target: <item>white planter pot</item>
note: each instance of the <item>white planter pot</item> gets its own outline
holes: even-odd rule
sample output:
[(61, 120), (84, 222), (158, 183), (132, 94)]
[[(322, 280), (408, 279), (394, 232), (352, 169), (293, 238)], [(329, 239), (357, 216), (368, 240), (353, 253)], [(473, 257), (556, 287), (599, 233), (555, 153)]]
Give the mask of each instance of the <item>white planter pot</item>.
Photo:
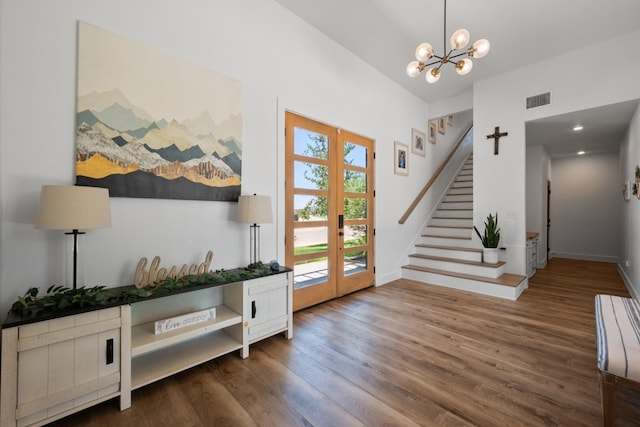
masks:
[(495, 264), (499, 262), (499, 249), (497, 248), (483, 248), (483, 262), (491, 264)]

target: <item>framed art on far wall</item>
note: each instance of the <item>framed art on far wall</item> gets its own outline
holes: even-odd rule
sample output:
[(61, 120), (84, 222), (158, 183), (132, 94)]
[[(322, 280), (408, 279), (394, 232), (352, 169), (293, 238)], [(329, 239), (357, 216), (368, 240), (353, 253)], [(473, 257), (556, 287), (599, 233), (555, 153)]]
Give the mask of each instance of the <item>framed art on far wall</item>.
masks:
[(428, 126), (428, 139), (430, 143), (435, 144), (436, 142), (437, 125), (435, 120), (430, 120)]
[(442, 117), (438, 118), (438, 132), (443, 135), (445, 134), (445, 123), (446, 119), (445, 117)]
[(395, 141), (394, 144), (394, 173), (402, 175), (408, 175), (408, 145)]
[(426, 153), (425, 149), (425, 145), (426, 135), (422, 132), (416, 129), (412, 129), (412, 136), (411, 151), (414, 153), (424, 157)]

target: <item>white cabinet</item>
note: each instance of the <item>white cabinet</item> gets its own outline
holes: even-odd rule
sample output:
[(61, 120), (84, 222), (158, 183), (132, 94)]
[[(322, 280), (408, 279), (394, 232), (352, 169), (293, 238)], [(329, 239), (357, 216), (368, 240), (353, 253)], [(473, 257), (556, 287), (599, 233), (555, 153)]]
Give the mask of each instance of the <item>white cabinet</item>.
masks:
[(63, 417), (100, 402), (120, 395), (121, 410), (130, 407), (129, 374), (128, 344), (130, 306), (119, 306), (2, 329), (1, 401), (0, 406), (2, 427), (40, 425)]
[[(0, 385), (0, 427), (39, 425), (55, 420), (100, 402), (119, 396), (121, 411), (131, 406), (131, 390), (138, 388), (225, 354), (238, 350), (244, 359), (249, 355), (249, 344), (281, 332), (292, 339), (292, 272), (286, 268), (261, 277), (239, 282), (199, 287), (116, 307), (97, 309), (80, 314), (63, 315), (47, 320), (31, 319), (5, 323), (2, 330), (2, 359)], [(155, 334), (155, 322), (192, 314), (215, 307), (215, 318), (159, 333)]]
[(288, 339), (293, 338), (292, 311), (292, 272), (245, 281), (245, 330), (249, 344), (281, 332), (285, 333)]

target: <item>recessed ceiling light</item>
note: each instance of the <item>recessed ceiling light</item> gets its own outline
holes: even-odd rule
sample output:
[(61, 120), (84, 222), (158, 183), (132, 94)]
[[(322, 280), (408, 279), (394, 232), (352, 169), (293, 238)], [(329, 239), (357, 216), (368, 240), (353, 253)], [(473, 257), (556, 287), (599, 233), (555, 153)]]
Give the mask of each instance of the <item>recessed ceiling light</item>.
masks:
[(576, 125), (573, 129), (573, 131), (578, 131), (583, 130), (583, 126), (579, 125)]
[(585, 153), (585, 151), (578, 151), (577, 154), (580, 155), (584, 155)]

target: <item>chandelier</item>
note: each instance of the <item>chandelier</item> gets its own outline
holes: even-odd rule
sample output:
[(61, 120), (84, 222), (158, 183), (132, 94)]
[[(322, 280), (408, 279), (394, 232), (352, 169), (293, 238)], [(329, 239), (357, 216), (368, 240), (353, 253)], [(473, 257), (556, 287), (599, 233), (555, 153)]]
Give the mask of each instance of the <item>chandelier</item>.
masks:
[[(433, 84), (439, 80), (441, 72), (440, 70), (443, 65), (449, 63), (454, 65), (456, 72), (460, 75), (466, 75), (471, 71), (473, 64), (471, 58), (483, 58), (489, 51), (491, 45), (487, 39), (481, 39), (473, 43), (471, 47), (462, 52), (456, 52), (465, 48), (469, 41), (470, 35), (466, 29), (460, 29), (454, 32), (450, 39), (451, 48), (447, 53), (446, 46), (446, 0), (444, 0), (444, 25), (443, 48), (444, 56), (438, 56), (430, 43), (422, 43), (417, 46), (415, 53), (416, 60), (409, 63), (406, 69), (408, 76), (415, 77), (428, 67), (434, 65), (436, 65), (426, 71), (426, 81)], [(468, 58), (455, 59), (467, 54)]]

